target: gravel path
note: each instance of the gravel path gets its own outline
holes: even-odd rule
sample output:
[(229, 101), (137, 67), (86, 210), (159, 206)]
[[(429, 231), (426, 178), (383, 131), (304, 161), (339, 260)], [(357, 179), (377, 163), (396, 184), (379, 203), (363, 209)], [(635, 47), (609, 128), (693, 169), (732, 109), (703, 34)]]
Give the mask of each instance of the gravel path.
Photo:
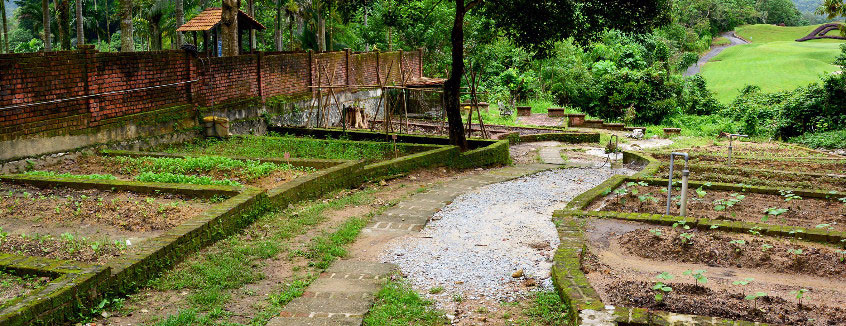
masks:
[[(397, 264), (418, 291), (435, 300), (440, 308), (449, 308), (458, 293), (463, 299), (489, 301), (513, 301), (524, 297), (530, 290), (532, 281), (545, 288), (551, 288), (550, 273), (552, 258), (559, 243), (556, 227), (551, 221), (551, 214), (556, 209), (560, 209), (575, 196), (594, 187), (615, 174), (630, 174), (635, 172), (624, 168), (619, 170), (582, 168), (567, 168), (547, 171), (510, 181), (486, 186), (460, 196), (435, 215), (418, 236), (399, 239), (383, 254), (383, 261)], [(429, 295), (430, 288), (443, 287), (444, 292)], [(523, 277), (513, 278), (512, 272), (523, 270)]]
[(730, 47), (745, 44), (750, 43), (738, 37), (737, 36), (734, 31), (722, 33), (720, 36), (727, 38), (731, 43), (726, 46), (718, 46), (714, 47), (706, 54), (700, 58), (696, 64), (690, 66), (683, 75), (686, 77), (695, 75), (699, 73), (701, 69), (705, 64), (724, 50)]

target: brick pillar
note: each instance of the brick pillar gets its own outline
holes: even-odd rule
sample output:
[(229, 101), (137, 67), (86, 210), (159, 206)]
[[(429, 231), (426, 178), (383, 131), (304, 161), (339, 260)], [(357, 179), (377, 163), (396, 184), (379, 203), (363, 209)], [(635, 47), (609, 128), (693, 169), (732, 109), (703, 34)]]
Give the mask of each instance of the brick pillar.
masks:
[(257, 62), (256, 66), (257, 78), (258, 92), (258, 96), (263, 103), (265, 99), (263, 90), (262, 75), (263, 71), (262, 66), (264, 54), (263, 52), (258, 52), (257, 55)]
[(350, 65), (350, 50), (351, 49), (348, 48), (344, 49), (345, 57), (345, 74), (346, 76), (345, 81), (345, 85), (349, 86), (350, 84), (350, 70), (351, 72)]
[(313, 95), (314, 93), (314, 89), (310, 87), (315, 85), (314, 84), (314, 77), (315, 63), (314, 59), (313, 50), (310, 49), (306, 52), (308, 53), (309, 69), (308, 81), (309, 90)]
[[(192, 60), (192, 56), (187, 52), (184, 53), (186, 71), (185, 72), (185, 80), (190, 81), (196, 79), (196, 68), (194, 64), (194, 60)], [(199, 89), (199, 81), (197, 82), (193, 82), (185, 85), (186, 99), (189, 104), (195, 104), (194, 95), (195, 90)]]
[(399, 82), (404, 85), (404, 73), (405, 66), (403, 60), (404, 56), (404, 52), (401, 48), (398, 52), (399, 52), (399, 62), (400, 80)]
[(381, 72), (380, 55), (380, 51), (378, 50), (375, 51), (376, 57), (376, 71), (377, 81), (377, 85), (379, 85), (382, 83)]
[[(85, 96), (98, 93), (100, 88), (97, 86), (96, 63), (96, 51), (93, 45), (87, 45), (83, 44), (78, 47), (78, 51), (84, 60), (83, 68), (84, 78), (84, 87), (83, 94), (79, 94)], [(91, 97), (85, 99), (86, 110), (89, 115), (87, 126), (90, 127), (97, 124), (96, 123), (99, 119), (99, 109), (97, 101), (97, 98)]]

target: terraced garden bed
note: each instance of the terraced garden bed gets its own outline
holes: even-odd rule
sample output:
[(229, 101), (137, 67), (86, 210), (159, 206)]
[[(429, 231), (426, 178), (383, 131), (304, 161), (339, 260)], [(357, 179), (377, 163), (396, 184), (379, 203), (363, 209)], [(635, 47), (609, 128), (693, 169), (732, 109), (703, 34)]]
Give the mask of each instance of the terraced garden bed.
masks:
[[(732, 141), (732, 158), (766, 159), (801, 158), (838, 158), (843, 159), (843, 157), (795, 145), (784, 143), (777, 143), (771, 142), (765, 143), (742, 141)], [(674, 152), (686, 152), (693, 156), (703, 155), (716, 156), (727, 158), (729, 144), (728, 140), (723, 140), (710, 145), (698, 146), (688, 148), (672, 150)], [(663, 150), (652, 151), (657, 154), (669, 154), (671, 151)]]
[[(789, 190), (782, 191), (778, 194), (767, 194), (744, 191), (742, 187), (737, 191), (712, 190), (705, 186), (688, 189), (687, 216), (694, 218), (705, 218), (715, 220), (740, 221), (807, 228), (819, 228), (846, 231), (846, 197), (816, 198), (803, 198)], [(652, 186), (642, 182), (628, 182), (617, 188), (606, 192), (605, 196), (600, 198), (589, 206), (589, 210), (661, 214), (666, 213), (666, 187)], [(670, 214), (679, 216), (679, 189), (674, 189), (674, 198)]]
[(41, 187), (0, 182), (0, 228), (3, 235), (0, 239), (0, 252), (13, 254), (98, 263), (104, 263), (116, 257), (132, 252), (145, 240), (157, 236), (207, 210), (215, 203), (226, 198), (197, 199), (187, 196), (162, 193), (154, 195), (123, 191), (88, 189), (75, 189), (63, 187)]
[(184, 153), (210, 155), (236, 156), (254, 158), (283, 158), (286, 154), (291, 158), (334, 159), (357, 160), (387, 160), (432, 149), (424, 145), (384, 142), (333, 140), (316, 139), (287, 136), (239, 136), (224, 140), (209, 139), (161, 147), (153, 150), (169, 153)]
[(145, 182), (157, 182), (208, 185), (252, 186), (267, 189), (274, 188), (316, 170), (312, 168), (299, 167), (286, 163), (262, 162), (255, 160), (241, 160), (218, 156), (184, 157), (148, 157), (106, 156), (86, 154), (72, 154), (56, 162), (26, 173), (32, 175), (61, 176), (82, 178), (115, 180), (133, 180)]
[(19, 275), (10, 271), (0, 270), (0, 309), (4, 308), (9, 302), (18, 298), (23, 297), (31, 292), (41, 288), (51, 281), (53, 278), (49, 276), (23, 275)]
[[(846, 190), (846, 176), (827, 175), (820, 173), (802, 173), (773, 171), (705, 164), (695, 164), (689, 166), (690, 180), (705, 181), (739, 184), (746, 184), (756, 186), (764, 186), (784, 188), (818, 189), (831, 190)], [(669, 164), (660, 167), (655, 177), (667, 179), (669, 171)], [(674, 179), (680, 180), (682, 165), (678, 165), (674, 170)]]
[(645, 308), (648, 314), (659, 311), (681, 314), (713, 317), (776, 324), (801, 325), (838, 325), (846, 323), (846, 250), (841, 246), (805, 242), (797, 238), (775, 238), (751, 234), (730, 233), (719, 230), (704, 230), (688, 229), (681, 225), (674, 227), (657, 227), (652, 225), (609, 219), (588, 219), (585, 226), (586, 251), (581, 254), (581, 269), (605, 305), (635, 308)]
[[(699, 155), (691, 153), (689, 164), (701, 164), (736, 167), (740, 168), (753, 169), (776, 171), (786, 171), (827, 174), (842, 175), (846, 175), (846, 159), (800, 158), (753, 158), (733, 157), (730, 166), (726, 156), (704, 155)], [(669, 163), (669, 154), (655, 153), (651, 155), (662, 162)]]

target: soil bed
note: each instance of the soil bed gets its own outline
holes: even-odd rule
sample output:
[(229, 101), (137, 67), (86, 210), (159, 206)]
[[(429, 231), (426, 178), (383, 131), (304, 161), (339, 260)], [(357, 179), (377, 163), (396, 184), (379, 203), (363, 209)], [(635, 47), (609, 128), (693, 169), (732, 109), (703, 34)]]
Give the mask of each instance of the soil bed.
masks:
[[(843, 279), (845, 264), (840, 261), (836, 248), (791, 240), (712, 231), (685, 230), (612, 220), (590, 220), (587, 230), (589, 252), (583, 257), (582, 268), (605, 304), (672, 312), (777, 324), (802, 325), (840, 325), (846, 322), (845, 300), (846, 284)], [(662, 300), (656, 299), (656, 290), (652, 288), (660, 281), (673, 290), (664, 293)], [(686, 271), (701, 271), (707, 280), (696, 280)], [(804, 292), (801, 306), (795, 294), (803, 288)], [(689, 241), (683, 242), (683, 232), (694, 235)], [(655, 277), (662, 273), (672, 275), (661, 279)], [(786, 251), (802, 249), (801, 255)], [(756, 300), (746, 295), (760, 293)], [(729, 242), (743, 239), (744, 245)], [(773, 247), (763, 251), (764, 243)]]
[[(846, 205), (836, 199), (829, 200), (797, 197), (786, 202), (786, 196), (712, 190), (706, 189), (689, 189), (687, 217), (762, 223), (809, 228), (823, 228), (846, 232)], [(590, 210), (662, 214), (666, 213), (666, 188), (657, 186), (646, 186), (630, 183), (626, 183), (612, 193), (590, 205)], [(678, 215), (678, 188), (674, 187), (674, 203), (671, 207), (670, 215)]]
[[(813, 189), (836, 190), (840, 191), (846, 189), (846, 177), (809, 175), (805, 174), (782, 172), (769, 172), (709, 165), (699, 164), (690, 166), (690, 180), (740, 184), (746, 184), (756, 186), (764, 186), (782, 188), (790, 188)], [(666, 179), (668, 174), (669, 166), (664, 164), (655, 177)], [(674, 178), (681, 179), (681, 166), (677, 166), (674, 170)]]
[[(233, 185), (244, 185), (268, 189), (278, 187), (295, 178), (307, 174), (314, 169), (294, 167), (288, 164), (260, 163), (256, 161), (241, 161), (215, 156), (191, 158), (112, 157), (84, 155), (71, 155), (52, 164), (45, 165), (37, 170), (59, 174), (113, 176), (117, 179), (162, 182)], [(196, 178), (185, 178), (180, 176), (188, 176)]]
[(50, 277), (34, 276), (20, 276), (0, 270), (0, 309), (4, 308), (9, 302), (17, 298), (25, 296), (32, 291), (42, 287), (52, 280)]
[(172, 153), (187, 153), (213, 155), (240, 156), (254, 158), (283, 158), (287, 152), (292, 158), (366, 160), (379, 160), (390, 159), (415, 153), (419, 151), (418, 147), (411, 144), (380, 142), (364, 142), (340, 140), (327, 140), (287, 136), (275, 137), (253, 136), (243, 136), (224, 140), (208, 139), (157, 148), (153, 151), (162, 151)]
[[(779, 171), (790, 171), (846, 175), (846, 160), (797, 159), (757, 159), (733, 157), (731, 166), (752, 169), (770, 170)], [(704, 164), (729, 167), (726, 156), (698, 155), (691, 155), (689, 164)], [(669, 165), (669, 154), (652, 154), (652, 156)], [(682, 160), (677, 167), (682, 167), (684, 162)]]
[(0, 234), (8, 234), (0, 239), (0, 252), (93, 262), (103, 262), (142, 242), (186, 221), (211, 207), (215, 200), (194, 199), (176, 195), (164, 194), (153, 196), (121, 191), (104, 191), (92, 189), (80, 190), (60, 187), (52, 188), (40, 188), (31, 186), (0, 183)]
[[(745, 158), (754, 159), (767, 158), (776, 159), (789, 157), (794, 158), (841, 158), (843, 157), (823, 152), (782, 143), (766, 143), (744, 142), (733, 141), (732, 146), (732, 158)], [(683, 149), (674, 150), (674, 152), (686, 152), (693, 156), (706, 155), (719, 156), (727, 159), (729, 142), (726, 140), (711, 145), (699, 146)], [(669, 154), (669, 152), (663, 151), (659, 151), (656, 153)]]

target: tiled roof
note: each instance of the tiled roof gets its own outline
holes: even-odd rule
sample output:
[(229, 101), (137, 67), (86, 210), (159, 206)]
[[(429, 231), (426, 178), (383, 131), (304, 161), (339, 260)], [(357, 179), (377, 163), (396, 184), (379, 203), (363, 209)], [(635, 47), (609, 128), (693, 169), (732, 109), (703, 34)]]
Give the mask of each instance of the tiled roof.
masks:
[[(181, 32), (198, 31), (207, 31), (212, 29), (218, 25), (221, 22), (222, 8), (207, 8), (201, 13), (178, 28), (177, 31)], [(254, 29), (263, 30), (266, 28), (254, 19), (242, 11), (239, 10), (238, 17), (240, 25), (245, 23), (250, 26), (239, 27), (239, 29), (249, 28)]]
[(407, 82), (406, 86), (410, 88), (430, 88), (443, 86), (447, 79), (437, 78), (421, 77), (419, 78), (412, 79)]

